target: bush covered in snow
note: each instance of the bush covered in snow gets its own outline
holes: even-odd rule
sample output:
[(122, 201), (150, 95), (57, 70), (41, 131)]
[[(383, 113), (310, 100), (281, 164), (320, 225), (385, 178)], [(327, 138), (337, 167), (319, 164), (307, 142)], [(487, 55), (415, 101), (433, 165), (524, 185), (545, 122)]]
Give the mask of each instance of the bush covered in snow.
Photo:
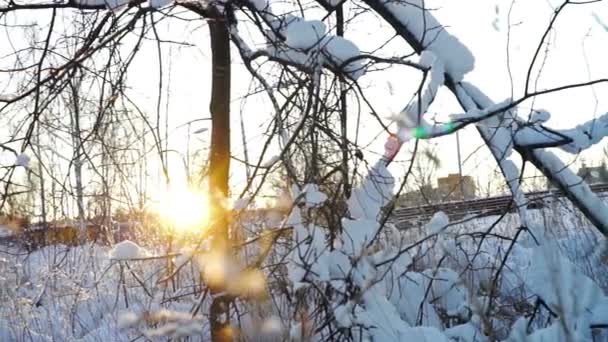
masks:
[[(27, 41), (8, 44), (11, 53), (0, 58), (1, 81), (0, 108), (1, 129), (16, 131), (0, 142), (0, 173), (0, 213), (9, 208), (40, 220), (38, 226), (57, 239), (51, 223), (75, 221), (73, 247), (49, 238), (26, 249), (17, 244), (0, 244), (0, 341), (316, 341), (541, 342), (608, 341), (608, 205), (549, 148), (573, 155), (598, 144), (608, 133), (608, 113), (566, 129), (551, 129), (553, 113), (533, 108), (536, 97), (608, 82), (605, 78), (544, 89), (540, 84), (557, 18), (572, 0), (550, 10), (552, 19), (544, 30), (520, 87), (515, 87), (510, 67), (511, 95), (497, 104), (468, 79), (477, 62), (471, 50), (433, 15), (437, 9), (420, 0), (303, 1), (42, 0), (32, 1), (0, 1), (3, 34)], [(420, 140), (436, 139), (467, 128), (474, 127), (511, 195), (513, 214), (450, 221), (449, 212), (436, 212), (427, 223), (399, 231), (390, 215), (412, 174)], [(200, 165), (192, 160), (191, 135), (204, 134), (208, 128), (190, 129), (201, 117), (169, 129), (172, 114), (201, 107), (196, 74), (190, 62), (208, 56), (211, 68), (211, 142), (194, 153), (204, 158)], [(571, 201), (531, 211), (524, 189), (524, 168), (532, 163)], [(210, 187), (205, 200), (196, 207), (195, 198), (166, 198), (154, 209), (149, 209), (150, 175), (158, 172), (167, 189), (183, 170), (187, 186)], [(113, 230), (116, 216), (140, 217), (145, 225), (106, 232), (109, 247), (87, 241), (87, 219), (98, 219), (100, 229)], [(197, 90), (190, 107), (172, 107), (186, 91), (172, 91), (172, 70), (185, 67), (186, 88)], [(186, 150), (176, 166), (169, 136), (187, 126)], [(235, 148), (230, 110), (241, 106), (241, 145)], [(149, 213), (175, 209), (180, 220), (193, 213), (194, 221), (179, 225)], [(202, 22), (210, 28), (211, 50), (194, 34)], [(255, 207), (262, 196), (282, 195), (267, 210)], [(126, 72), (139, 67), (144, 95)], [(439, 113), (448, 101), (461, 106), (461, 113)], [(0, 242), (13, 236), (8, 226), (0, 226)], [(230, 77), (233, 71), (249, 74), (252, 83)], [(229, 86), (235, 83), (249, 92), (243, 96)], [(454, 96), (440, 106), (434, 104), (449, 92)], [(402, 146), (412, 147), (404, 160), (400, 160)], [(30, 14), (49, 10), (46, 20)], [(137, 54), (152, 48), (154, 53), (141, 58)], [(394, 101), (401, 109), (389, 115)], [(229, 169), (233, 159), (242, 169)], [(180, 49), (165, 51), (167, 44)]]

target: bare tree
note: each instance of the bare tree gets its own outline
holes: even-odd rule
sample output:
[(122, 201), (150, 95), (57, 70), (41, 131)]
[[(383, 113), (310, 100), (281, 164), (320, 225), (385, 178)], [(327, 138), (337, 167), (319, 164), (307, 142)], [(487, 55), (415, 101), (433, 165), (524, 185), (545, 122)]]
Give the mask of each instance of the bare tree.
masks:
[[(100, 184), (105, 217), (111, 216), (111, 207), (123, 200), (133, 206), (129, 189), (135, 177), (126, 170), (140, 162), (148, 149), (154, 149), (169, 184), (168, 118), (163, 131), (160, 115), (164, 89), (163, 44), (180, 44), (160, 38), (159, 22), (205, 23), (209, 30), (211, 57), (211, 136), (207, 177), (211, 199), (210, 229), (196, 238), (199, 246), (211, 236), (213, 243), (205, 256), (230, 270), (234, 260), (240, 260), (237, 281), (213, 281), (204, 267), (200, 278), (192, 284), (198, 304), (191, 309), (194, 316), (207, 304), (211, 338), (215, 341), (235, 340), (232, 328), (240, 323), (240, 310), (255, 305), (257, 297), (231, 283), (260, 276), (261, 268), (267, 270), (265, 284), (273, 284), (272, 294), (281, 299), (272, 306), (292, 327), (292, 339), (357, 340), (366, 338), (404, 340), (410, 327), (435, 324), (442, 328), (478, 320), (484, 335), (493, 340), (506, 337), (505, 332), (493, 326), (493, 316), (501, 315), (500, 281), (509, 256), (521, 235), (539, 245), (552, 243), (546, 228), (533, 222), (522, 187), (524, 169), (531, 164), (556, 185), (604, 237), (608, 234), (607, 207), (572, 170), (549, 149), (558, 148), (575, 155), (597, 143), (607, 135), (606, 115), (564, 131), (550, 128), (548, 112), (533, 109), (526, 119), (519, 113), (520, 107), (544, 95), (606, 83), (603, 78), (538, 90), (533, 80), (546, 39), (563, 11), (579, 2), (564, 1), (554, 12), (532, 56), (525, 78), (524, 93), (498, 104), (462, 77), (474, 68), (474, 55), (435, 18), (423, 1), (342, 1), (288, 2), (289, 13), (280, 12), (270, 1), (221, 1), (68, 0), (30, 3), (9, 1), (0, 2), (0, 18), (23, 23), (32, 12), (45, 22), (43, 39), (37, 38), (25, 49), (12, 48), (12, 65), (2, 70), (11, 74), (7, 87), (15, 94), (0, 97), (0, 114), (28, 112), (14, 134), (0, 146), (17, 156), (38, 149), (41, 206), (46, 209), (44, 177), (61, 177), (44, 169), (39, 130), (46, 125), (46, 134), (54, 136), (50, 111), (63, 96), (70, 111), (70, 141), (75, 153), (66, 161), (74, 171), (76, 207), (81, 226), (85, 217), (84, 162), (92, 169), (91, 178)], [(398, 197), (412, 178), (427, 186), (439, 161), (427, 152), (427, 171), (418, 142), (451, 134), (473, 125), (486, 145), (512, 196), (511, 207), (517, 208), (518, 222), (509, 233), (493, 231), (507, 212), (483, 231), (456, 233), (454, 251), (435, 259), (431, 253), (438, 236), (449, 224), (445, 214), (438, 213), (425, 228), (432, 232), (416, 239), (398, 232), (389, 220)], [(251, 96), (263, 97), (271, 114), (255, 154), (245, 145), (245, 160), (236, 157), (231, 146), (231, 99), (234, 51), (251, 77)], [(279, 163), (293, 198), (287, 219), (269, 232), (251, 230), (247, 240), (234, 238), (247, 223), (247, 208), (264, 189)], [(487, 303), (470, 306), (470, 318), (431, 298), (437, 279), (460, 277), (442, 267), (451, 262), (465, 274), (488, 267), (490, 274), (479, 287), (470, 282), (473, 299), (482, 294)], [(159, 62), (159, 81), (155, 116), (145, 114), (127, 92), (129, 70), (145, 44), (156, 45)], [(419, 76), (417, 86), (410, 93), (397, 95), (404, 109), (388, 119), (378, 108), (379, 101), (364, 83), (386, 70), (406, 70)], [(390, 28), (391, 33), (380, 32), (374, 50), (362, 52), (348, 31), (361, 17)], [(412, 286), (404, 273), (415, 272), (423, 298), (414, 317), (394, 306), (406, 297), (386, 292), (384, 288)], [(451, 92), (464, 111), (443, 122), (430, 117), (429, 109), (443, 87)], [(172, 263), (172, 250), (165, 256), (133, 259), (166, 259), (166, 275), (155, 284), (173, 284), (169, 301), (178, 299), (179, 276), (185, 263)], [(393, 194), (394, 178), (388, 169), (403, 145), (412, 145), (413, 155)], [(230, 188), (230, 167), (234, 159), (245, 164), (247, 180), (240, 188)], [(128, 307), (125, 273), (127, 269), (152, 299), (148, 286), (121, 260), (119, 282)], [(1, 176), (4, 190), (1, 210), (13, 187), (14, 165)], [(492, 264), (479, 266), (491, 238), (499, 239)], [(71, 16), (79, 18), (78, 26), (59, 36), (62, 19)], [(128, 144), (120, 145), (126, 129), (143, 134)], [(95, 87), (88, 98), (82, 94), (84, 74)], [(382, 307), (393, 327), (377, 317), (374, 308)], [(372, 143), (366, 141), (373, 132), (362, 132), (373, 123), (378, 129)], [(139, 170), (140, 208), (145, 200), (142, 188), (143, 166)], [(87, 128), (83, 124), (85, 101), (90, 107)], [(471, 253), (458, 251), (461, 242), (471, 244)], [(228, 203), (230, 198), (246, 202), (232, 209)], [(560, 316), (551, 303), (544, 305), (552, 316)], [(399, 50), (385, 48), (395, 40), (401, 40)], [(71, 194), (63, 179), (52, 182)], [(535, 316), (526, 305), (517, 315)], [(133, 115), (138, 116), (146, 132), (135, 126)], [(196, 41), (194, 34), (184, 38), (183, 45)], [(518, 167), (512, 152), (516, 151), (523, 163)], [(376, 142), (386, 143), (383, 152), (375, 148)], [(22, 32), (17, 23), (8, 29)]]

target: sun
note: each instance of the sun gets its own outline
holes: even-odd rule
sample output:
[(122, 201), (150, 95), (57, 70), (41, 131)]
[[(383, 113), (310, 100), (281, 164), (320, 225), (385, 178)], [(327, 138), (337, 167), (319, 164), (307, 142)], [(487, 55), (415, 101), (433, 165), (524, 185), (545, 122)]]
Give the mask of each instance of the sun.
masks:
[(164, 221), (177, 231), (186, 232), (200, 232), (206, 228), (209, 220), (209, 211), (208, 207), (209, 203), (207, 193), (187, 188), (172, 188), (161, 197), (159, 212)]

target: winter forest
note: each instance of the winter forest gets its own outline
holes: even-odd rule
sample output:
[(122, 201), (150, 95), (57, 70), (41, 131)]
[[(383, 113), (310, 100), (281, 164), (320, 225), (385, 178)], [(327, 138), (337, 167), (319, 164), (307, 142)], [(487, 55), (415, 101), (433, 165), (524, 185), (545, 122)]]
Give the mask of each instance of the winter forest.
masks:
[(214, 341), (608, 342), (608, 140), (608, 4), (599, 0), (0, 0), (0, 341)]

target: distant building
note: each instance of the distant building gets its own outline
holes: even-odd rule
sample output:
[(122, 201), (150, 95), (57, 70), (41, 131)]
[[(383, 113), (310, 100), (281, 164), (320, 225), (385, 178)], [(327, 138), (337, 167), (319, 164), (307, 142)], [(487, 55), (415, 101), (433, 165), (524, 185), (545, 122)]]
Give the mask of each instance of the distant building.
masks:
[(584, 164), (583, 163), (582, 167), (578, 170), (577, 175), (584, 179), (588, 184), (603, 183), (608, 183), (608, 171), (604, 162), (599, 166), (593, 167), (589, 167)]
[(415, 190), (404, 193), (400, 196), (399, 205), (406, 207), (451, 201), (464, 200), (472, 199), (476, 197), (476, 184), (471, 176), (463, 176), (461, 177), (457, 174), (451, 174), (446, 177), (441, 177), (437, 179), (438, 187), (435, 188), (430, 185), (422, 186)]
[(459, 200), (476, 198), (476, 185), (474, 179), (470, 176), (461, 176), (458, 174), (450, 174), (446, 177), (442, 177), (438, 178), (438, 191), (441, 197), (447, 200)]

